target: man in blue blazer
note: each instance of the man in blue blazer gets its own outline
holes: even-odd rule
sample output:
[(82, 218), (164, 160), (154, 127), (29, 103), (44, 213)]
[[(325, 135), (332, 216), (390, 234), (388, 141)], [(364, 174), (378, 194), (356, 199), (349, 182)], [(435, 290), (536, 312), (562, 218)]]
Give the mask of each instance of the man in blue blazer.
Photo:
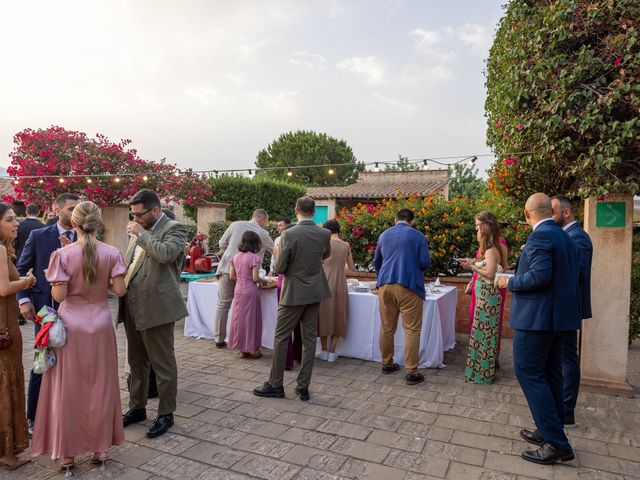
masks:
[(403, 328), (405, 333), (404, 352), (405, 384), (414, 385), (424, 382), (424, 376), (418, 372), (420, 339), (422, 323), (423, 305), (425, 297), (424, 278), (424, 271), (429, 269), (431, 264), (426, 236), (411, 226), (415, 216), (410, 209), (402, 209), (397, 212), (396, 225), (386, 230), (380, 235), (374, 257), (374, 267), (376, 272), (381, 321), (380, 338), (380, 347), (382, 358), (382, 374), (390, 374), (400, 369), (399, 364), (393, 362), (394, 350), (394, 340), (399, 314), (402, 314)]
[[(36, 283), (31, 289), (19, 291), (17, 295), (22, 316), (27, 320), (33, 321), (36, 314), (43, 306), (48, 305), (57, 308), (57, 304), (52, 304), (51, 287), (45, 277), (44, 270), (48, 268), (50, 256), (56, 250), (74, 241), (76, 235), (71, 223), (71, 216), (74, 208), (79, 202), (79, 196), (69, 193), (64, 193), (57, 198), (54, 203), (54, 209), (59, 221), (54, 225), (31, 231), (23, 249), (17, 264), (17, 268), (21, 276), (26, 275), (31, 268), (36, 278)], [(32, 369), (29, 382), (27, 404), (27, 415), (28, 425), (31, 433), (35, 419), (41, 381), (41, 374), (35, 374)], [(40, 330), (40, 324), (34, 322), (35, 334)]]
[(527, 401), (537, 428), (535, 431), (523, 430), (519, 433), (528, 442), (539, 446), (539, 450), (522, 452), (523, 459), (536, 463), (545, 464), (574, 460), (574, 455), (563, 428), (563, 381), (561, 363), (564, 338), (570, 335), (575, 336), (580, 324), (581, 314), (578, 289), (578, 256), (572, 241), (552, 219), (551, 199), (543, 193), (537, 193), (529, 197), (525, 205), (525, 217), (532, 231), (521, 254), (515, 275), (509, 279), (501, 277), (499, 283), (500, 288), (508, 287), (512, 294), (510, 325), (514, 330), (513, 347), (515, 372)]
[[(552, 198), (553, 219), (569, 236), (576, 247), (579, 259), (579, 290), (581, 313), (581, 319), (591, 318), (591, 268), (593, 249), (592, 243), (589, 236), (575, 219), (573, 213), (572, 203), (566, 196), (557, 195)], [(579, 391), (580, 379), (580, 365), (577, 336), (566, 335), (562, 351), (562, 368), (564, 383), (564, 405), (563, 422), (566, 427), (575, 426), (575, 417), (574, 413)]]

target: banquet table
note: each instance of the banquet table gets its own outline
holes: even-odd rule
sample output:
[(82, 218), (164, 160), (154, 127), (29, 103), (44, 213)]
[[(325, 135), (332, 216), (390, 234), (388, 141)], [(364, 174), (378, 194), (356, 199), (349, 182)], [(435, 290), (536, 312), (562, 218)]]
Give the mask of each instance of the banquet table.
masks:
[[(419, 360), (419, 368), (440, 368), (445, 366), (443, 362), (444, 352), (455, 347), (455, 321), (457, 298), (457, 288), (444, 285), (432, 288), (438, 292), (428, 294), (423, 307), (423, 320), (420, 343)], [(347, 335), (337, 343), (336, 353), (340, 356), (376, 361), (382, 361), (379, 347), (380, 321), (379, 304), (377, 295), (367, 292), (349, 292), (349, 314)], [(187, 305), (190, 315), (185, 319), (184, 336), (208, 339), (214, 339), (214, 323), (218, 286), (217, 282), (196, 282), (189, 283), (189, 288)], [(262, 346), (273, 349), (274, 333), (278, 306), (276, 288), (260, 290), (263, 323)], [(403, 365), (404, 335), (400, 318), (394, 341), (394, 361)], [(232, 317), (230, 312), (229, 323)]]

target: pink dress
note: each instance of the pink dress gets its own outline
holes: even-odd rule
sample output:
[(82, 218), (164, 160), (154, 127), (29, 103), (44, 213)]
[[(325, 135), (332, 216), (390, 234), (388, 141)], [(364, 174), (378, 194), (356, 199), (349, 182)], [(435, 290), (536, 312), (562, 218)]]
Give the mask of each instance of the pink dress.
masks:
[(46, 277), (49, 282), (67, 282), (68, 294), (58, 310), (59, 315), (65, 326), (67, 337), (66, 344), (61, 348), (55, 349), (58, 363), (43, 375), (30, 454), (35, 457), (50, 453), (53, 459), (76, 456), (89, 452), (106, 452), (112, 445), (122, 445), (125, 441), (122, 422), (116, 339), (111, 313), (107, 300), (110, 279), (127, 273), (121, 253), (114, 247), (98, 242), (97, 250), (98, 264), (98, 277), (95, 283), (89, 286), (84, 284), (82, 245), (75, 243), (52, 253)]
[[(477, 273), (474, 273), (471, 282), (471, 296), (469, 316), (469, 332), (471, 333), (476, 302), (476, 292), (475, 285), (478, 277)], [(501, 300), (499, 323), (498, 340), (497, 351), (500, 352), (503, 319), (504, 313), (504, 308), (506, 296), (506, 289), (499, 289), (502, 301)], [(506, 240), (502, 237), (499, 237), (499, 242), (508, 248), (509, 246)], [(479, 248), (476, 254), (476, 258), (480, 259), (480, 251)]]
[(237, 278), (232, 305), (232, 317), (228, 344), (230, 349), (246, 352), (255, 352), (260, 349), (262, 337), (262, 321), (260, 292), (253, 279), (252, 268), (262, 263), (261, 257), (251, 252), (240, 252), (233, 257), (232, 262)]

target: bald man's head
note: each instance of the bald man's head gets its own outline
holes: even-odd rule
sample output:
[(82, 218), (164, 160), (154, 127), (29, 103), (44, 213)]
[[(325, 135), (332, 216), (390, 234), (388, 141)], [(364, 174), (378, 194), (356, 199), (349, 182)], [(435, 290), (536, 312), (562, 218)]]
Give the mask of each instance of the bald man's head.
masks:
[(552, 206), (550, 197), (543, 193), (538, 192), (530, 196), (525, 203), (525, 216), (529, 225), (533, 226), (541, 220), (552, 217)]

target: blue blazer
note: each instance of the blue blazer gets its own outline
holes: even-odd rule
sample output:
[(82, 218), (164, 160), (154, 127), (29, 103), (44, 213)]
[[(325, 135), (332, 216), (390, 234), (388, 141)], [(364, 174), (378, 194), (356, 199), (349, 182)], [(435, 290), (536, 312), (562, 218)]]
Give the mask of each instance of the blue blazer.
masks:
[(377, 276), (377, 287), (387, 284), (400, 284), (413, 291), (421, 297), (425, 299), (424, 276), (424, 271), (429, 269), (431, 265), (427, 241), (424, 235), (405, 222), (400, 222), (380, 234), (374, 258), (374, 266)]
[[(61, 248), (61, 244), (57, 224), (31, 231), (31, 232), (25, 244), (17, 264), (17, 268), (21, 276), (26, 275), (29, 269), (33, 268), (33, 273), (36, 277), (36, 284), (30, 289), (22, 290), (17, 293), (17, 297), (19, 300), (23, 298), (30, 298), (34, 306), (36, 313), (45, 305), (52, 306), (51, 286), (45, 277), (44, 270), (48, 268), (50, 256), (56, 249)], [(53, 305), (57, 308), (57, 304)]]
[(592, 243), (589, 236), (584, 230), (581, 225), (576, 222), (567, 229), (566, 232), (572, 240), (577, 250), (579, 259), (579, 288), (582, 319), (587, 319), (592, 317), (591, 302), (591, 269), (593, 249)]
[(581, 312), (578, 288), (578, 256), (576, 248), (566, 232), (550, 219), (539, 225), (529, 236), (519, 261), (515, 274), (509, 281), (509, 288), (512, 293), (510, 324), (513, 329), (522, 330), (551, 331), (572, 331), (580, 328)]

